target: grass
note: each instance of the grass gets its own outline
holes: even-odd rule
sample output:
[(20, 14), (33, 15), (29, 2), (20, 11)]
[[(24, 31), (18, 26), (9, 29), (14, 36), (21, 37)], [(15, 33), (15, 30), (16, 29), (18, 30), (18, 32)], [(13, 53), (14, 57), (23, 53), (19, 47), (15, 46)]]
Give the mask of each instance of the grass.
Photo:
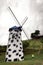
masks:
[(24, 61), (14, 62), (4, 62), (5, 54), (4, 56), (4, 52), (1, 56), (0, 54), (0, 65), (43, 65), (43, 54), (37, 55), (38, 54), (34, 54), (35, 56), (36, 57), (32, 58), (32, 54), (25, 55), (24, 59), (26, 59)]
[[(0, 53), (0, 65), (43, 65), (43, 53), (38, 55), (37, 53), (34, 53), (34, 57), (32, 59), (32, 52), (31, 50), (31, 54), (24, 55), (24, 61), (14, 62), (6, 62), (4, 61), (5, 57), (5, 53), (4, 52)], [(29, 40), (28, 43), (29, 41), (29, 46), (26, 48), (32, 48), (37, 49), (35, 48), (40, 48), (42, 44), (39, 39), (37, 40), (33, 39), (35, 40)], [(28, 49), (28, 51), (26, 50), (28, 53), (29, 51)], [(26, 46), (26, 45), (25, 44), (25, 46)], [(2, 49), (3, 49), (3, 48), (2, 47)]]
[(0, 63), (0, 65), (43, 65), (42, 61), (35, 61), (31, 60), (33, 61), (28, 61), (16, 62), (7, 62), (5, 63), (6, 62)]

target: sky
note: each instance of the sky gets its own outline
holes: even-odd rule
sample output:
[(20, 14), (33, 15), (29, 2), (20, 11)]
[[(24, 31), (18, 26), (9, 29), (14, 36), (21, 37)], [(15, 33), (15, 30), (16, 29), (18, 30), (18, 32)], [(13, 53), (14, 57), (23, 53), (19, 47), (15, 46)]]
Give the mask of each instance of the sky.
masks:
[[(43, 0), (0, 0), (0, 45), (7, 45), (9, 36), (9, 31), (8, 31), (10, 27), (15, 26), (15, 25), (18, 26), (19, 26), (19, 25), (13, 16), (8, 7), (10, 6), (15, 15), (19, 21), (21, 25), (22, 25), (24, 21), (24, 19), (27, 15), (28, 19), (24, 25), (23, 25), (23, 29), (24, 29), (28, 37), (28, 39), (31, 39), (31, 33), (35, 32), (35, 30), (40, 30), (40, 34), (43, 35)], [(22, 30), (22, 40), (23, 40), (27, 39), (24, 33), (23, 32)], [(3, 5), (2, 6), (2, 4), (3, 4)]]

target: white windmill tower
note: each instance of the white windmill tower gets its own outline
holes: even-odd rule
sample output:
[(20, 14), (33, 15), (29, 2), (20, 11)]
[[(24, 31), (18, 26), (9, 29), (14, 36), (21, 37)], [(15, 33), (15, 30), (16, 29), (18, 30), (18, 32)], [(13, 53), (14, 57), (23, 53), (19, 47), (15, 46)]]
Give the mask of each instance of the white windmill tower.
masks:
[(28, 35), (26, 33), (23, 28), (23, 26), (27, 20), (28, 19), (27, 15), (23, 21), (23, 22), (22, 26), (14, 14), (10, 7), (8, 7), (14, 18), (15, 18), (19, 25), (19, 27), (15, 26), (9, 29), (9, 33), (10, 31), (9, 36), (8, 45), (7, 46), (6, 57), (5, 61), (9, 62), (10, 61), (14, 62), (12, 61), (19, 61), (17, 60), (21, 61), (24, 60), (23, 45), (22, 46), (21, 36), (21, 32), (22, 30), (25, 34), (28, 40)]

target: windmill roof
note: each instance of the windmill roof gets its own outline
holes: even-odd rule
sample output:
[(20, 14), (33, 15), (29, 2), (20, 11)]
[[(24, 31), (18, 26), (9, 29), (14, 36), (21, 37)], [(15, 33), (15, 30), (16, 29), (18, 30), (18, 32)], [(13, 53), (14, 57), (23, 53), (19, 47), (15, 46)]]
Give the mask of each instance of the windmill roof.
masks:
[(22, 31), (21, 27), (22, 29), (22, 26), (14, 26), (10, 28), (9, 27), (9, 31), (15, 30), (16, 31)]

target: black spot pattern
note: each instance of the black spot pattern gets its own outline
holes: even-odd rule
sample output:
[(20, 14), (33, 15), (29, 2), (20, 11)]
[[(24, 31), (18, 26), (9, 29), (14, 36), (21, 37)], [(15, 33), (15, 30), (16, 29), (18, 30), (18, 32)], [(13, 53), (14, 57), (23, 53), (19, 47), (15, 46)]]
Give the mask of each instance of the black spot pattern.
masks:
[(11, 42), (12, 44), (14, 40), (11, 40)]
[(8, 49), (11, 45), (10, 43), (8, 46)]
[(22, 54), (19, 54), (19, 58), (21, 55)]
[(15, 37), (13, 33), (12, 37), (14, 40)]
[(10, 33), (10, 35), (12, 34), (14, 33)]
[(15, 38), (16, 40), (16, 37)]
[(18, 37), (18, 34), (16, 34), (16, 37)]
[(20, 58), (23, 59), (25, 57), (23, 56)]
[(11, 51), (11, 49), (8, 49), (8, 51)]
[[(11, 44), (8, 44), (8, 50), (7, 52), (6, 55), (8, 55), (8, 57), (5, 59), (6, 61), (12, 61), (13, 58), (13, 61), (18, 61), (18, 60), (21, 60), (24, 59), (24, 56), (22, 54), (23, 52), (22, 42), (21, 42), (20, 35), (22, 34), (19, 31), (18, 32), (16, 31), (16, 33), (15, 32), (13, 33), (12, 30), (10, 30), (11, 31), (9, 35), (11, 35), (12, 38), (10, 38), (10, 36), (9, 36), (9, 39), (8, 39), (9, 43), (11, 43)], [(13, 57), (11, 57), (13, 53), (15, 55), (14, 58)], [(10, 47), (12, 47), (13, 46), (15, 49), (12, 49)], [(16, 45), (14, 41), (16, 41)], [(12, 53), (10, 53), (11, 51)], [(19, 47), (19, 49), (18, 48)], [(17, 57), (15, 58), (15, 57)], [(18, 58), (18, 57), (20, 57)], [(16, 48), (15, 47), (16, 47)], [(10, 54), (9, 53), (10, 53)], [(20, 58), (20, 59), (19, 59)]]
[(18, 45), (15, 46), (18, 47)]
[(16, 44), (13, 44), (13, 46), (16, 46)]
[(17, 51), (15, 50), (12, 52), (15, 53)]
[(14, 61), (18, 61), (17, 57), (15, 60), (14, 58)]
[(18, 51), (21, 52), (21, 50)]
[(19, 42), (18, 38), (17, 41), (18, 42)]
[(21, 38), (19, 37), (18, 37), (19, 39)]
[(12, 59), (8, 59), (9, 63), (11, 60)]
[(15, 35), (15, 34), (16, 33), (12, 34)]
[(18, 44), (23, 45), (21, 43)]
[(22, 47), (19, 48), (22, 49)]
[(5, 62), (6, 62), (8, 58), (5, 58)]
[(6, 54), (8, 55), (8, 51)]
[(18, 55), (18, 53), (15, 54)]
[(21, 35), (21, 33), (18, 34)]
[(11, 57), (11, 55), (7, 55), (10, 57)]
[(7, 39), (10, 41), (11, 38)]

